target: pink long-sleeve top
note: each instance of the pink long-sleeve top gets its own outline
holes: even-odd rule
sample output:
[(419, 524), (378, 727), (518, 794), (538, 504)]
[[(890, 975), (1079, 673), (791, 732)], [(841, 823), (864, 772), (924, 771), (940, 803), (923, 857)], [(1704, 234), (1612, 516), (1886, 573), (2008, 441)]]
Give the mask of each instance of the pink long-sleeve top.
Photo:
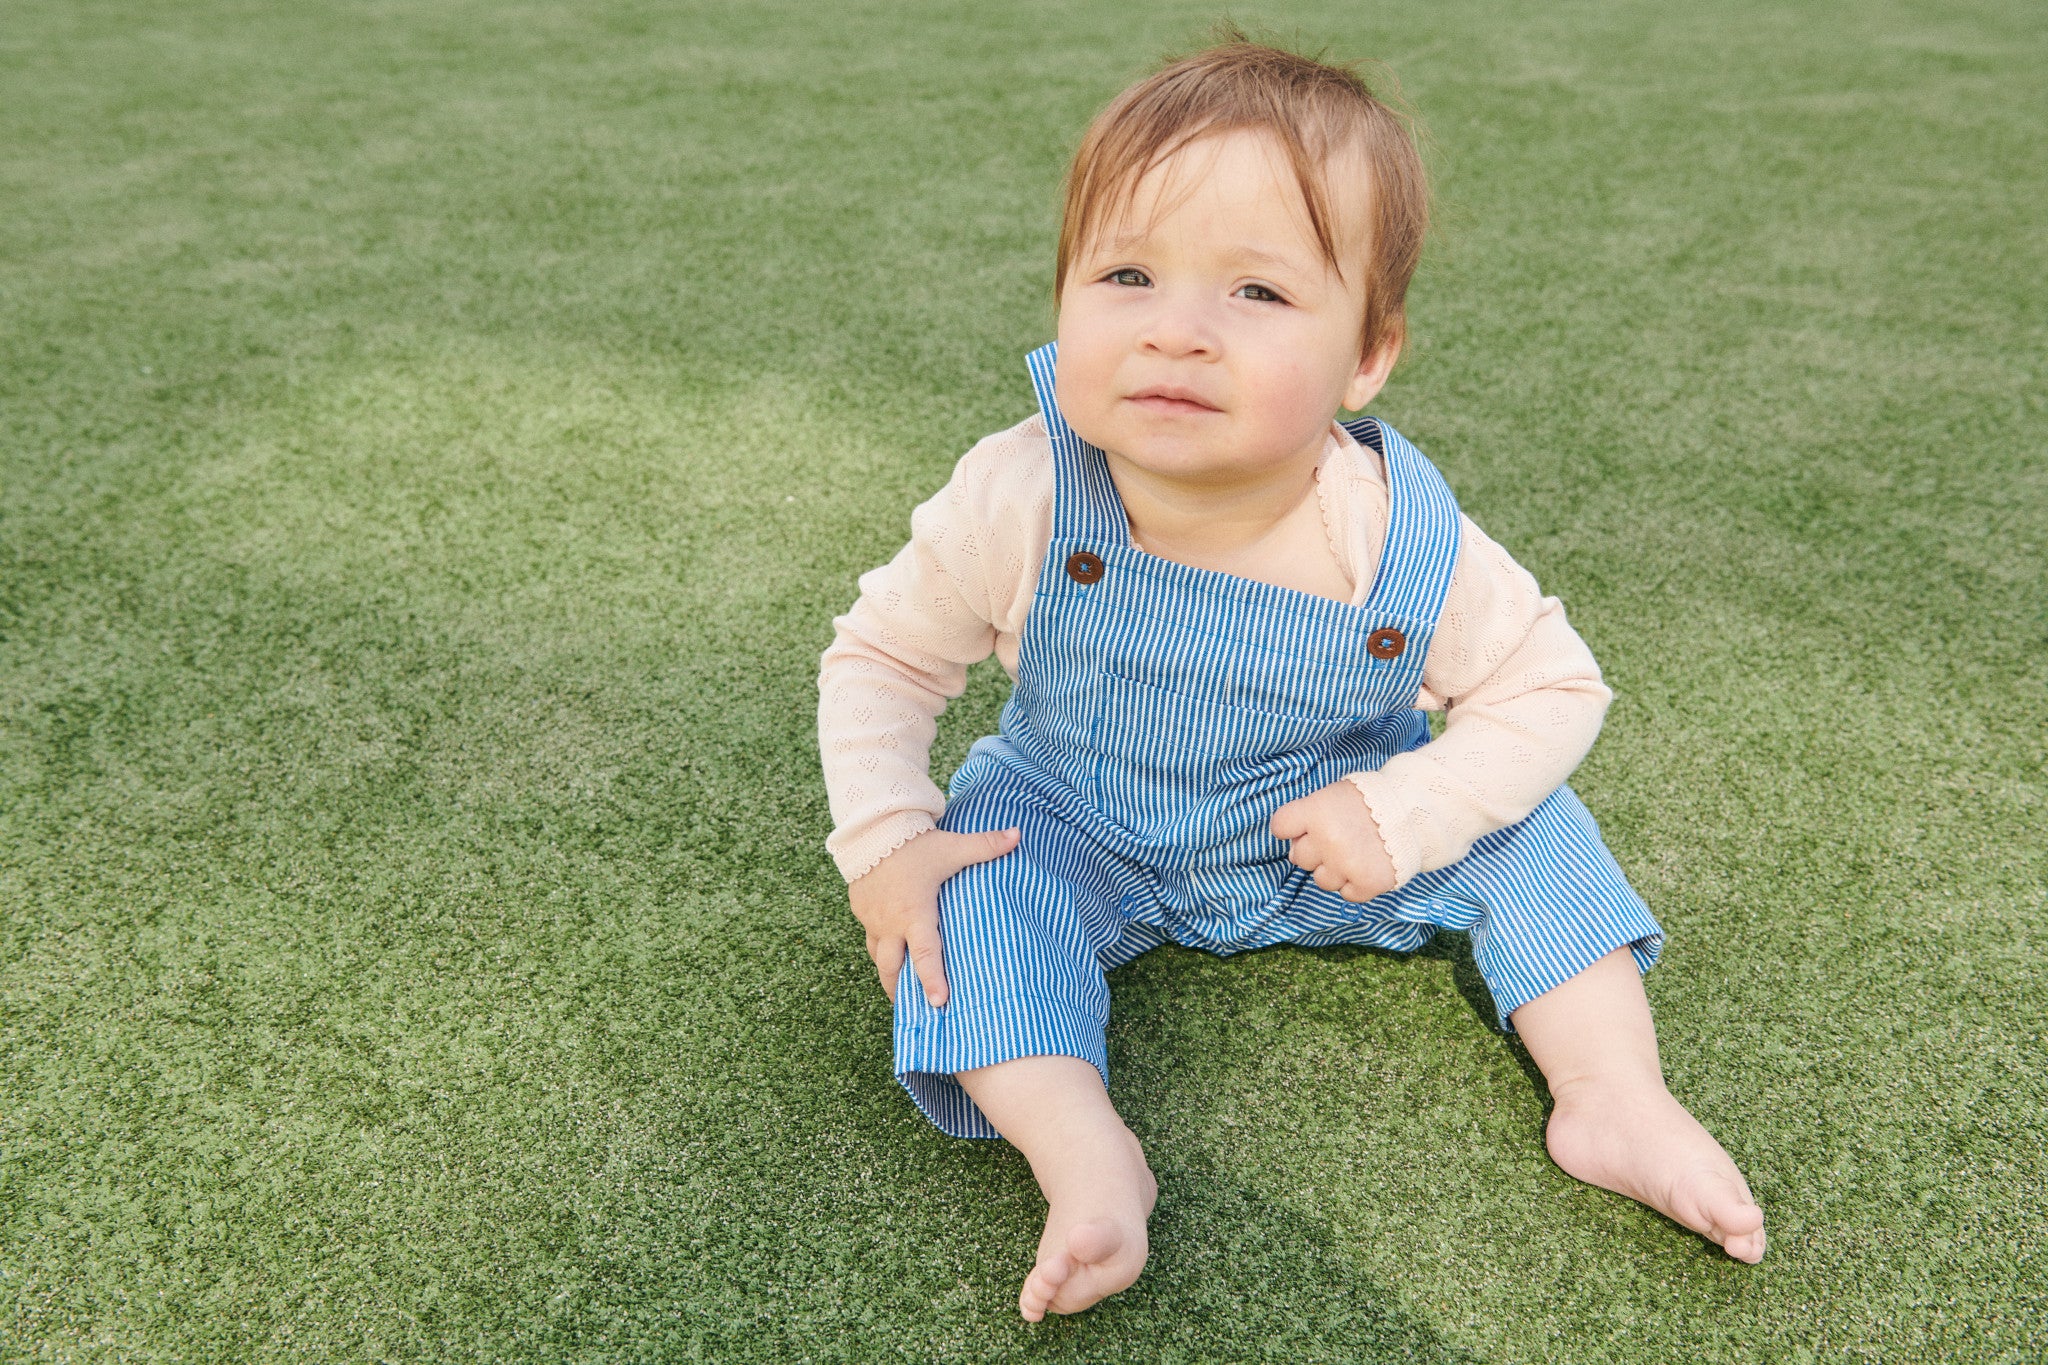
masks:
[[(1053, 526), (1053, 465), (1044, 425), (1037, 415), (981, 441), (961, 459), (947, 484), (912, 514), (912, 538), (891, 562), (859, 577), (860, 597), (835, 623), (835, 640), (821, 658), (819, 726), (821, 755), (835, 827), (826, 846), (849, 883), (937, 821), (946, 801), (927, 771), (937, 716), (964, 688), (967, 668), (994, 653), (1015, 679), (1021, 639)], [(1596, 737), (1611, 695), (1588, 648), (1568, 623), (1559, 600), (1542, 595), (1533, 577), (1462, 514), (1461, 539), (1448, 592), (1428, 649), (1417, 707), (1447, 713), (1440, 738), (1368, 772), (1351, 774), (1387, 846), (1400, 885), (1419, 873), (1454, 863), (1482, 836), (1520, 820), (1569, 777)], [(1375, 578), (1387, 523), (1387, 484), (1380, 458), (1333, 422), (1316, 478), (1322, 523), (1355, 605), (1362, 605)]]

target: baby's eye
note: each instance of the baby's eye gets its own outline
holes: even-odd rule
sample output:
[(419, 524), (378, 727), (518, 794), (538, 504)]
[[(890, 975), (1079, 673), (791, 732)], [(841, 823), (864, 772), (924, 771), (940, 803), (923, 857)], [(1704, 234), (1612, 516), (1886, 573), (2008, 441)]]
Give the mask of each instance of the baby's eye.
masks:
[(1147, 287), (1152, 281), (1139, 269), (1126, 267), (1112, 271), (1105, 277), (1107, 281), (1119, 285), (1133, 287)]
[(1258, 284), (1247, 284), (1238, 291), (1243, 296), (1253, 301), (1284, 303), (1285, 299), (1275, 291), (1266, 286)]

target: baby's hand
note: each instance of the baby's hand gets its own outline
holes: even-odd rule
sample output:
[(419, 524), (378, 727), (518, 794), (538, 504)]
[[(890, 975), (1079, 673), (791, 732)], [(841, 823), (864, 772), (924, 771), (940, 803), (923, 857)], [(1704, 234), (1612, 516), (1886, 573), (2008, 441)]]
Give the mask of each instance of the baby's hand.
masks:
[(1351, 782), (1341, 779), (1277, 809), (1268, 825), (1273, 836), (1290, 842), (1288, 857), (1293, 864), (1310, 872), (1318, 887), (1337, 893), (1345, 900), (1360, 904), (1393, 889), (1396, 879), (1392, 861), (1362, 793)]
[(848, 886), (852, 910), (866, 928), (866, 949), (877, 968), (883, 988), (893, 1007), (900, 972), (907, 952), (932, 1007), (944, 1007), (948, 997), (939, 931), (938, 890), (944, 882), (964, 868), (1008, 854), (1016, 847), (1021, 831), (1014, 829), (965, 834), (934, 829), (913, 837)]

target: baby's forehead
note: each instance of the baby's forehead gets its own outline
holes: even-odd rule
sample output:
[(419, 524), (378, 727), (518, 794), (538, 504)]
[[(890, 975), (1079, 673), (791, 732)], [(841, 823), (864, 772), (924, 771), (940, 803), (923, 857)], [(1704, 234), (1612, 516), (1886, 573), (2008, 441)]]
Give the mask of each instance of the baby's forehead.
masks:
[[(1250, 128), (1203, 134), (1185, 141), (1138, 173), (1125, 172), (1119, 185), (1096, 201), (1093, 221), (1082, 223), (1082, 239), (1088, 246), (1114, 254), (1146, 245), (1169, 223), (1175, 233), (1192, 235), (1250, 266), (1329, 265), (1348, 277), (1354, 263), (1363, 264), (1370, 234), (1371, 172), (1361, 148), (1344, 147), (1329, 155), (1294, 158), (1280, 138), (1268, 129)], [(1327, 217), (1327, 239), (1339, 261), (1320, 242), (1309, 198), (1314, 193)], [(1211, 202), (1206, 213), (1178, 213), (1200, 193)]]

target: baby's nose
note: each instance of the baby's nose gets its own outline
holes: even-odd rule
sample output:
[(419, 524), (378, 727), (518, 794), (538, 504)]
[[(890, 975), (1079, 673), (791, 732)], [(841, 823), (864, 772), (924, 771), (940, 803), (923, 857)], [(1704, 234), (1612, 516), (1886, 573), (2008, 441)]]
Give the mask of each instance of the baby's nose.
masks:
[(1207, 310), (1194, 302), (1163, 299), (1152, 311), (1140, 336), (1141, 343), (1146, 349), (1174, 358), (1213, 353), (1216, 345), (1216, 330)]

